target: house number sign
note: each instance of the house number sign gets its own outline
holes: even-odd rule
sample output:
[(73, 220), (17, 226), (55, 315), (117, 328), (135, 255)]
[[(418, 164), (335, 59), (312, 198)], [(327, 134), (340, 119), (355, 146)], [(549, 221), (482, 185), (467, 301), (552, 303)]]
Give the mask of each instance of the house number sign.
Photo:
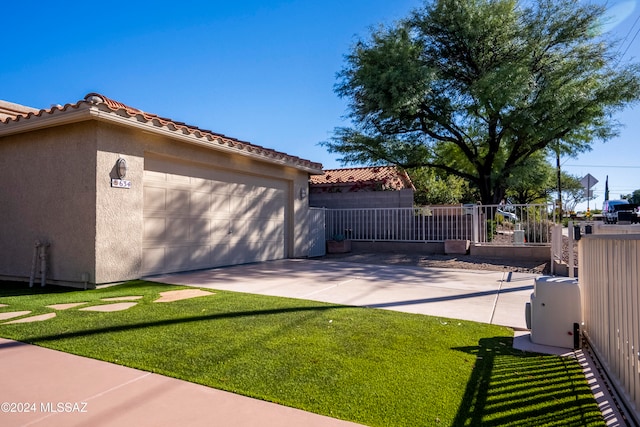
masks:
[(116, 188), (121, 188), (130, 189), (131, 187), (131, 181), (127, 180), (119, 179), (111, 179), (111, 187)]

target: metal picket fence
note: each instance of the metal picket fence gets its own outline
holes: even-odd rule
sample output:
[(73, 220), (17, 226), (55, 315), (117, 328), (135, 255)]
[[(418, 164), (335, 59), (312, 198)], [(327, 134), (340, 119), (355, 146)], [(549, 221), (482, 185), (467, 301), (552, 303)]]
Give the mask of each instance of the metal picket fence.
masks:
[(550, 244), (551, 228), (555, 221), (549, 205), (460, 205), (456, 206), (430, 206), (407, 208), (326, 209), (326, 239), (332, 239), (339, 235), (352, 240), (407, 242), (441, 242), (447, 240), (468, 240), (477, 244), (509, 245), (513, 244), (520, 245)]

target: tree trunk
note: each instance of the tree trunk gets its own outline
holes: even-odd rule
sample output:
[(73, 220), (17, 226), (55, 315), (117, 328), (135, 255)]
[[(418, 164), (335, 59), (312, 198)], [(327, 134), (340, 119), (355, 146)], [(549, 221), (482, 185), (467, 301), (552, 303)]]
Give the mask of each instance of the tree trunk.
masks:
[(480, 182), (479, 189), (480, 194), (481, 202), (484, 205), (498, 204), (504, 199), (506, 194), (506, 190), (501, 182), (492, 182), (491, 177), (489, 176), (484, 176), (484, 179)]

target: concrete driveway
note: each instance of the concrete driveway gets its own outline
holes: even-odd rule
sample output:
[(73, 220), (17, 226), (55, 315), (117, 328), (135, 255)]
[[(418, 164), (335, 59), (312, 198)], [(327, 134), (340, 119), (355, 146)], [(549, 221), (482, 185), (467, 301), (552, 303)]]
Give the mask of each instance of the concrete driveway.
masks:
[(152, 281), (239, 292), (304, 299), (332, 303), (385, 309), (487, 323), (511, 327), (517, 330), (526, 329), (525, 304), (533, 291), (535, 274), (486, 271), (443, 269), (387, 265), (372, 265), (326, 260), (290, 259), (185, 273), (170, 274), (145, 278)]

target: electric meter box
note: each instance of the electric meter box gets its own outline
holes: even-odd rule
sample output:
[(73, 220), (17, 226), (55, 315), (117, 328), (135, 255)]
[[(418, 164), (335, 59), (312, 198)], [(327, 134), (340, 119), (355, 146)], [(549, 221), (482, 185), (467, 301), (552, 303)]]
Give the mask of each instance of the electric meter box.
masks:
[(531, 330), (530, 338), (533, 343), (544, 345), (567, 348), (576, 348), (576, 343), (579, 343), (576, 329), (573, 325), (581, 323), (582, 316), (580, 288), (576, 279), (546, 276), (535, 278), (534, 291), (526, 308), (527, 327)]

